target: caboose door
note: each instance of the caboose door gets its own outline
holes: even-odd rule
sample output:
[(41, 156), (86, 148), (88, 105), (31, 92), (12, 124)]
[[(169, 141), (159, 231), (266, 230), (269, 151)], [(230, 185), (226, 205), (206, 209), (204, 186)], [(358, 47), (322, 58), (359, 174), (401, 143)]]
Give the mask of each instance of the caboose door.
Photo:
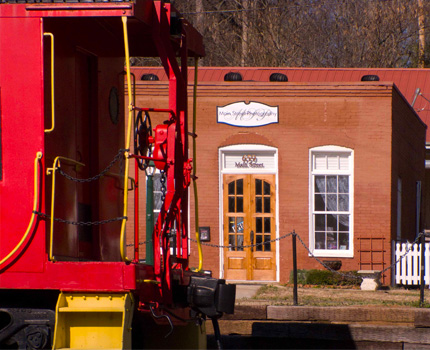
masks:
[(276, 277), (276, 245), (272, 240), (276, 238), (275, 195), (275, 175), (242, 175), (223, 175), (223, 215), (224, 245), (229, 247), (224, 249), (224, 268), (225, 278), (231, 280), (258, 280), (273, 281)]

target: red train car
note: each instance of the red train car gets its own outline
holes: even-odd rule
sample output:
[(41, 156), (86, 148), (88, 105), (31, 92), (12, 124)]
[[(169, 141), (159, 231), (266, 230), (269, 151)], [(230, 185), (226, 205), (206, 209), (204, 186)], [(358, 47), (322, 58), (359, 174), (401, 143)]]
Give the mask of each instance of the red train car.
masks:
[[(0, 9), (0, 348), (36, 349), (55, 348), (115, 348), (170, 347), (164, 340), (165, 332), (173, 333), (170, 339), (186, 341), (184, 347), (204, 346), (197, 335), (202, 333), (200, 327), (189, 321), (210, 317), (215, 321), (224, 312), (233, 312), (235, 287), (201, 272), (192, 272), (188, 265), (188, 191), (192, 162), (188, 157), (187, 102), (187, 60), (204, 55), (202, 37), (167, 2), (147, 0), (123, 1), (1, 1)], [(165, 175), (166, 184), (162, 209), (154, 228), (154, 264), (144, 264), (139, 259), (139, 236), (134, 232), (126, 232), (129, 197), (136, 191), (129, 163), (140, 162), (142, 170), (151, 159)], [(135, 121), (136, 115), (156, 112), (149, 106), (128, 106), (128, 115), (124, 115), (124, 78), (128, 87), (129, 101), (133, 101), (133, 81), (129, 66), (130, 56), (159, 57), (171, 81), (169, 104), (163, 111), (170, 116), (165, 124), (156, 127), (153, 135), (148, 120)], [(127, 257), (126, 235), (134, 237), (133, 256)]]

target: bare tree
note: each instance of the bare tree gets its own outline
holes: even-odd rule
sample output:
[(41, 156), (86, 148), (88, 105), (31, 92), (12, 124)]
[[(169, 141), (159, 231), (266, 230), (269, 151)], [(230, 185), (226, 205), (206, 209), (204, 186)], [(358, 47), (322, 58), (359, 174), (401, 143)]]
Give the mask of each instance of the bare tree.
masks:
[(430, 55), (419, 54), (419, 35), (428, 25), (425, 21), (430, 8), (429, 4), (422, 0), (357, 0), (353, 1), (343, 0), (303, 0), (299, 2), (291, 0), (197, 0), (193, 2), (185, 0), (174, 0), (174, 4), (204, 35), (207, 55), (202, 64), (208, 66), (293, 66), (304, 67), (308, 66), (329, 67), (416, 67), (419, 59)]

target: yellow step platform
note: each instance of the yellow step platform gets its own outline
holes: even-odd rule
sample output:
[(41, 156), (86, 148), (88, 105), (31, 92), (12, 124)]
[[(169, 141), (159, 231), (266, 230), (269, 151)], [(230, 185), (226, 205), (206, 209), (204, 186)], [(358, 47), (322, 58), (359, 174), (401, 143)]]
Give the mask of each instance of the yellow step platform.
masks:
[(56, 310), (56, 319), (53, 349), (131, 349), (131, 326), (133, 311), (133, 301), (130, 293), (61, 293), (58, 300)]

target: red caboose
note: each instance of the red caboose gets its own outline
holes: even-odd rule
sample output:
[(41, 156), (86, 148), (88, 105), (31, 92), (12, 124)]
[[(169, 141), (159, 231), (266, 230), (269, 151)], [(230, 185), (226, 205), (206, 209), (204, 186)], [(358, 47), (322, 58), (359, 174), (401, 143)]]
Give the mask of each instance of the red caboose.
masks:
[[(234, 301), (234, 287), (199, 272), (191, 272), (188, 263), (188, 192), (191, 162), (188, 157), (187, 104), (187, 59), (205, 55), (201, 37), (167, 2), (150, 0), (89, 2), (49, 1), (20, 3), (1, 0), (0, 9), (0, 348), (13, 346), (22, 349), (64, 348), (131, 348), (146, 345), (155, 346), (148, 337), (138, 336), (151, 328), (145, 314), (171, 325), (190, 317), (189, 310), (197, 318), (207, 315), (215, 320), (224, 312), (231, 312)], [(134, 174), (130, 174), (128, 163), (138, 161), (144, 165), (152, 158), (165, 175), (166, 185), (163, 205), (154, 230), (154, 265), (139, 262), (139, 235), (126, 231), (129, 197), (136, 193)], [(128, 87), (129, 101), (133, 101), (133, 81), (129, 66), (130, 56), (159, 56), (170, 79), (170, 99), (164, 111), (170, 118), (151, 135), (151, 127), (133, 128), (137, 112), (156, 112), (149, 106), (128, 106), (129, 114), (124, 116), (124, 77)], [(135, 236), (133, 256), (127, 257), (126, 234)], [(153, 156), (150, 150), (153, 144), (156, 151)], [(139, 153), (132, 146), (135, 139)]]

